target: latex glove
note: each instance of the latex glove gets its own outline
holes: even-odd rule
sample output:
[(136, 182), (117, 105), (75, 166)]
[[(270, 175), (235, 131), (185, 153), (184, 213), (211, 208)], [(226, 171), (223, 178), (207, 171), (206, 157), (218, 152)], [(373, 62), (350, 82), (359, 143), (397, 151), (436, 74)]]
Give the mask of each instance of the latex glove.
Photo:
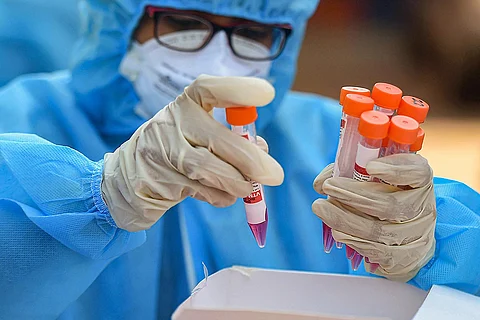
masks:
[[(435, 246), (434, 232), (436, 219), (436, 210), (432, 171), (426, 159), (417, 154), (398, 154), (370, 161), (366, 168), (369, 174), (391, 184), (401, 186), (409, 186), (409, 188), (401, 188), (379, 182), (361, 182), (346, 178), (332, 178), (332, 165), (326, 167), (315, 180), (314, 187), (317, 192), (329, 196), (328, 199), (317, 199), (312, 206), (314, 213), (333, 229), (332, 234), (335, 240), (349, 246), (365, 257), (368, 257), (371, 263), (377, 263), (381, 266), (374, 272), (391, 280), (408, 281), (432, 258)], [(371, 264), (365, 263), (366, 269), (370, 272)]]
[[(257, 78), (200, 76), (176, 99), (139, 128), (132, 137), (113, 153), (105, 155), (102, 188), (102, 193), (111, 214), (118, 227), (131, 231), (136, 231), (150, 228), (167, 210), (188, 197), (199, 199), (218, 207), (230, 206), (239, 198), (249, 195), (252, 191), (250, 179), (265, 185), (280, 185), (283, 181), (284, 175), (282, 167), (271, 157), (259, 147), (231, 131), (213, 119), (209, 113), (214, 107), (245, 106), (262, 106), (267, 104), (274, 98), (274, 89), (267, 81)], [(263, 139), (259, 139), (263, 148), (267, 148)]]

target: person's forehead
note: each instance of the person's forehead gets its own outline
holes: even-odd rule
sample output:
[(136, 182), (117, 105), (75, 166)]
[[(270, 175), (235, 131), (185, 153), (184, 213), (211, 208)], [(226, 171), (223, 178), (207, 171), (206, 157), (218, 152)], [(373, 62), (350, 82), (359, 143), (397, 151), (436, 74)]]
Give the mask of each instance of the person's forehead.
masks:
[[(212, 14), (207, 12), (202, 11), (190, 10), (185, 10), (171, 9), (172, 11), (196, 15), (218, 24), (222, 25), (222, 24), (243, 23), (251, 22), (252, 23), (261, 23), (256, 21), (240, 18), (228, 16)], [(163, 8), (162, 9), (168, 10), (171, 8)], [(162, 7), (157, 7), (160, 8)]]

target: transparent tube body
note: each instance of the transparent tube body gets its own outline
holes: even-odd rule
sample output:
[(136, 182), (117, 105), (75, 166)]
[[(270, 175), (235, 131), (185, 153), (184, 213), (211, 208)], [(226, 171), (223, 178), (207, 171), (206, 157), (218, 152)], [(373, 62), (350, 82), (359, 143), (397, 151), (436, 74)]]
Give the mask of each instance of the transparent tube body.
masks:
[(362, 136), (359, 142), (357, 151), (355, 164), (354, 168), (353, 179), (360, 181), (371, 181), (372, 179), (366, 170), (367, 163), (379, 157), (383, 139), (375, 139), (367, 138)]
[(380, 150), (379, 157), (384, 157), (385, 155), (385, 153), (386, 147), (381, 146)]
[[(381, 112), (387, 115), (390, 119), (397, 114), (397, 110), (394, 110), (386, 108), (381, 107), (377, 105), (375, 105), (374, 108), (374, 110)], [(380, 152), (380, 156), (378, 157), (382, 157), (385, 156), (386, 151), (386, 147), (382, 146), (381, 147)]]
[[(339, 142), (334, 165), (333, 177), (346, 177), (351, 178), (353, 174), (353, 170), (354, 166), (357, 147), (356, 147), (360, 139), (360, 135), (358, 132), (358, 126), (361, 119), (344, 113), (343, 112), (341, 122)], [(330, 253), (335, 243), (330, 227), (323, 223), (323, 240), (324, 250), (326, 253)], [(341, 248), (342, 244), (340, 243), (336, 243), (337, 248)]]
[(342, 122), (340, 138), (335, 160), (333, 175), (335, 177), (345, 177), (352, 178), (358, 143), (360, 140), (360, 135), (358, 132), (358, 126), (361, 118), (354, 117), (343, 113), (342, 118)]
[(392, 117), (397, 114), (395, 109), (390, 109), (378, 106), (379, 105), (375, 105), (374, 108), (374, 110), (381, 112), (385, 114), (391, 118)]
[[(263, 186), (257, 182), (252, 181), (253, 190), (251, 194), (245, 198), (243, 200), (245, 208), (247, 221), (252, 232), (259, 247), (264, 248), (266, 241), (266, 235), (268, 223), (268, 212), (265, 199)], [(232, 126), (232, 131), (247, 139), (251, 142), (257, 144), (255, 123), (252, 123), (244, 126)]]
[[(382, 145), (383, 139), (373, 139), (361, 136), (358, 146), (357, 150), (355, 163), (354, 167), (353, 178), (358, 181), (372, 181), (372, 177), (368, 173), (366, 169), (366, 165), (372, 160), (379, 158)], [(346, 252), (347, 258), (351, 260), (352, 270), (357, 271), (359, 267), (363, 258), (363, 256), (358, 253), (353, 249), (346, 245)]]
[[(385, 156), (402, 153), (410, 153), (410, 144), (403, 144), (393, 141), (394, 140), (389, 140), (388, 145), (385, 150)], [(367, 258), (365, 258), (366, 262), (370, 263), (370, 271), (373, 273), (377, 270), (379, 266), (377, 263), (373, 263)], [(386, 183), (385, 181), (381, 181), (381, 182)]]
[(390, 140), (387, 147), (385, 152), (385, 156), (402, 153), (410, 153), (410, 144), (403, 144)]

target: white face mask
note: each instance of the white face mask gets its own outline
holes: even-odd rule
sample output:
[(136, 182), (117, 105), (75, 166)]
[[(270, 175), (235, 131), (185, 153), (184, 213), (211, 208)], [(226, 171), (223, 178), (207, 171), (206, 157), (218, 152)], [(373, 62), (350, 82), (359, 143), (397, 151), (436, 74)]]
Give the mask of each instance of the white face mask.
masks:
[[(198, 52), (180, 52), (161, 46), (154, 38), (143, 44), (133, 43), (131, 50), (125, 55), (120, 66), (120, 73), (132, 82), (140, 101), (136, 108), (136, 113), (145, 119), (149, 119), (183, 92), (184, 88), (192, 82), (201, 74), (207, 74), (217, 76), (252, 76), (266, 78), (270, 72), (271, 61), (250, 61), (239, 58), (233, 54), (228, 44), (228, 39), (226, 33), (222, 31), (215, 35), (208, 45)], [(173, 42), (182, 42), (186, 48), (189, 44), (195, 45), (200, 37), (205, 37), (197, 31), (181, 31), (162, 36), (161, 40), (166, 43)], [(269, 55), (269, 49), (261, 44), (246, 40), (244, 48), (240, 48), (241, 52), (264, 51)]]

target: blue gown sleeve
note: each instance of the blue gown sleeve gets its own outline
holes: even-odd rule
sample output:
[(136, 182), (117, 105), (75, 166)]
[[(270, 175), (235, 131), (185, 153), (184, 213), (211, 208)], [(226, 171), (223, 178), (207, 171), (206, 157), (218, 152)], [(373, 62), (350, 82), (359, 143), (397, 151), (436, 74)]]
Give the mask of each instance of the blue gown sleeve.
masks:
[(435, 255), (428, 264), (421, 269), (415, 278), (411, 280), (411, 283), (427, 291), (433, 285), (444, 285), (476, 295), (480, 295), (480, 194), (462, 183), (437, 177), (434, 181), (437, 210), (437, 221), (435, 234), (436, 242)]
[(0, 286), (2, 290), (0, 294), (0, 314), (9, 318), (56, 318), (70, 303), (78, 298), (113, 259), (141, 245), (145, 240), (145, 232), (133, 233), (117, 228), (101, 196), (100, 186), (102, 175), (103, 163), (91, 161), (78, 152), (70, 148), (53, 144), (34, 135), (22, 134), (0, 134)]

